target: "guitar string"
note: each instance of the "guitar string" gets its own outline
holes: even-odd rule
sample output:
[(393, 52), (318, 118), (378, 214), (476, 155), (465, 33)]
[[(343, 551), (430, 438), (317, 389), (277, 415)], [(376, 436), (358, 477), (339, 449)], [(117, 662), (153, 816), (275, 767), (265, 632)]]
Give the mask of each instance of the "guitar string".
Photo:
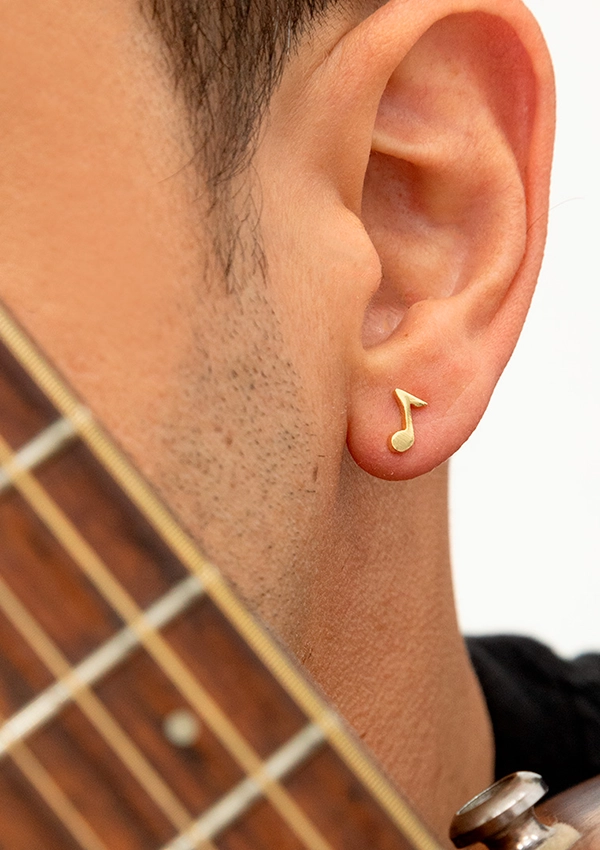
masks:
[(24, 743), (19, 742), (12, 750), (11, 757), (21, 772), (27, 779), (64, 827), (83, 850), (108, 850), (108, 848), (73, 804), (46, 769)]
[[(260, 786), (248, 776), (200, 814), (185, 831), (169, 841), (161, 850), (189, 850), (207, 845), (207, 841), (215, 838), (236, 821), (262, 796)], [(66, 680), (60, 679), (44, 691), (23, 709), (5, 721), (0, 728), (0, 757), (38, 728), (45, 725), (59, 710), (72, 700), (72, 691), (78, 684), (68, 676)], [(280, 747), (264, 764), (264, 769), (276, 779), (284, 779), (303, 763), (325, 740), (323, 729), (310, 723)], [(95, 683), (128, 655), (140, 643), (126, 626), (74, 668), (77, 677), (90, 685)], [(188, 576), (144, 612), (156, 627), (163, 628), (179, 612), (185, 609), (202, 594), (202, 588), (195, 576)], [(9, 587), (7, 595), (14, 596)]]
[[(17, 451), (15, 455), (19, 464), (26, 469), (32, 470), (59, 453), (66, 445), (79, 436), (72, 423), (62, 417), (54, 422), (38, 434), (29, 442)], [(10, 480), (4, 475), (0, 473), (0, 494), (11, 485)]]
[(61, 679), (71, 693), (71, 697), (155, 803), (175, 827), (180, 831), (191, 824), (193, 817), (173, 793), (132, 740), (89, 687), (77, 677), (76, 672), (62, 653), (2, 578), (0, 576), (0, 608), (43, 662), (56, 679)]
[(240, 601), (217, 569), (199, 551), (196, 545), (123, 454), (108, 437), (0, 303), (0, 336), (8, 348), (63, 415), (71, 421), (92, 452), (120, 485), (162, 538), (172, 549), (191, 572), (199, 577), (211, 598), (284, 688), (313, 721), (325, 730), (330, 744), (414, 847), (418, 850), (442, 850), (440, 845), (369, 757), (365, 753), (341, 722), (326, 722), (332, 713), (323, 699)]
[[(59, 678), (6, 720), (0, 728), (0, 760), (14, 741), (23, 740), (48, 723), (72, 700), (72, 691), (77, 688), (78, 679), (91, 687), (123, 663), (140, 645), (138, 638), (128, 627), (124, 627), (74, 667), (75, 677), (68, 676), (66, 680)], [(203, 588), (194, 575), (189, 575), (145, 610), (145, 615), (155, 628), (163, 629), (203, 595)]]
[[(160, 850), (193, 850), (198, 846), (198, 842), (206, 838), (215, 839), (234, 823), (262, 796), (260, 787), (252, 777), (246, 777), (196, 819), (189, 829), (164, 845)], [(310, 722), (275, 752), (264, 764), (264, 770), (278, 780), (284, 779), (307, 760), (310, 755), (321, 746), (325, 739), (321, 728)]]
[(141, 642), (163, 671), (205, 721), (246, 773), (253, 776), (261, 786), (264, 794), (297, 836), (309, 850), (333, 850), (285, 788), (264, 772), (261, 758), (239, 732), (210, 695), (166, 641), (144, 617), (142, 610), (105, 565), (33, 475), (19, 465), (8, 443), (0, 436), (0, 464), (28, 504), (123, 620), (138, 636)]

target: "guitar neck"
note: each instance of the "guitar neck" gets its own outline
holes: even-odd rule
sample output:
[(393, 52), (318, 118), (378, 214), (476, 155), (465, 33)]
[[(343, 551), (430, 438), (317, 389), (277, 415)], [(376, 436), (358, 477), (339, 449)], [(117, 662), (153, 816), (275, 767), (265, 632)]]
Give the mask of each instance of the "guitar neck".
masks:
[(195, 544), (10, 317), (0, 310), (0, 847), (101, 850), (187, 850), (219, 846), (222, 850), (363, 848), (439, 850), (435, 840), (362, 749), (313, 685), (239, 600), (217, 569), (202, 556)]

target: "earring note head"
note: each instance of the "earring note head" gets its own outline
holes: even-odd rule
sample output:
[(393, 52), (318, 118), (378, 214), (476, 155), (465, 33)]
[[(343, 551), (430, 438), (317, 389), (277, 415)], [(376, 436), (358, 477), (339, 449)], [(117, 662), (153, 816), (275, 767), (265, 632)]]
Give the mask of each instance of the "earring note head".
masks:
[(394, 391), (394, 395), (401, 411), (403, 415), (404, 427), (400, 430), (391, 435), (389, 442), (390, 449), (395, 452), (402, 453), (406, 451), (412, 447), (415, 441), (414, 428), (412, 420), (412, 416), (411, 407), (422, 407), (427, 406), (427, 402), (420, 399), (403, 390), (396, 388)]

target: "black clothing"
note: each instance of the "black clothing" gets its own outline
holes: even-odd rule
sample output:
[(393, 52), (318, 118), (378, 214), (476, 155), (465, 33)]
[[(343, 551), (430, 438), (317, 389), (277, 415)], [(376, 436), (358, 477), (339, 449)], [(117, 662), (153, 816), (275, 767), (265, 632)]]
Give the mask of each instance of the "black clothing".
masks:
[(560, 658), (547, 647), (532, 639), (512, 636), (488, 636), (467, 639), (467, 645), (488, 706), (496, 743), (496, 779), (517, 770), (531, 770), (541, 774), (549, 786), (550, 796), (600, 773), (600, 654), (587, 654), (570, 661)]

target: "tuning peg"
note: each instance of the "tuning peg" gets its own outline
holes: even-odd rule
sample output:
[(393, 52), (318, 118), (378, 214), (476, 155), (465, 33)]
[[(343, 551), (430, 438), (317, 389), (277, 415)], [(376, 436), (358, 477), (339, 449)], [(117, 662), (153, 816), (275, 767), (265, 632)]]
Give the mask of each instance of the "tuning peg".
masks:
[(450, 829), (450, 837), (456, 848), (463, 848), (480, 841), (492, 850), (532, 850), (554, 835), (555, 829), (539, 822), (532, 807), (544, 796), (548, 789), (540, 774), (521, 770), (501, 779), (472, 799), (455, 814)]

